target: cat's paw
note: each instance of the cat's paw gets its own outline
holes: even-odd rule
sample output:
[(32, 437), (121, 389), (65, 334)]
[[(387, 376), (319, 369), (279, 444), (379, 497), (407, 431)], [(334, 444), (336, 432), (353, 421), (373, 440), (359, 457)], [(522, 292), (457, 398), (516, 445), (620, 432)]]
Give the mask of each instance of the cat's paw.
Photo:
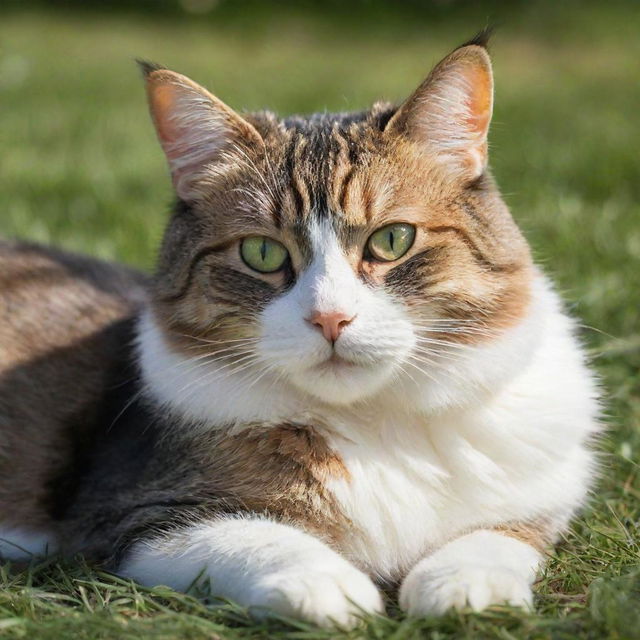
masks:
[(167, 536), (139, 542), (132, 548), (118, 571), (122, 574), (150, 586), (163, 584), (183, 592), (199, 585), (214, 601), (229, 600), (248, 609), (255, 618), (264, 618), (273, 613), (306, 621), (324, 627), (338, 626), (348, 628), (354, 627), (363, 615), (383, 612), (382, 596), (370, 578), (321, 541), (294, 527), (259, 517), (228, 517), (197, 524)]
[(400, 606), (412, 616), (441, 615), (451, 608), (460, 609), (467, 607), (480, 611), (492, 605), (505, 604), (530, 608), (533, 604), (531, 587), (541, 556), (534, 548), (525, 543), (491, 531), (478, 531), (451, 542), (419, 563), (409, 574), (403, 583), (400, 592)]
[(532, 607), (532, 594), (528, 580), (511, 569), (499, 566), (491, 567), (481, 565), (467, 564), (445, 566), (437, 568), (423, 568), (411, 572), (404, 584), (401, 592), (400, 605), (412, 616), (419, 617), (431, 615), (441, 615), (451, 608), (458, 609), (469, 607), (476, 611), (480, 611), (491, 605), (500, 604), (507, 604), (515, 606)]
[(363, 615), (384, 612), (384, 607), (380, 593), (369, 577), (342, 559), (332, 559), (323, 566), (308, 567), (302, 566), (264, 576), (254, 584), (250, 600), (250, 611), (256, 617), (267, 617), (271, 611), (284, 616), (301, 619), (322, 627), (329, 628), (337, 626), (343, 628), (352, 628), (357, 625)]

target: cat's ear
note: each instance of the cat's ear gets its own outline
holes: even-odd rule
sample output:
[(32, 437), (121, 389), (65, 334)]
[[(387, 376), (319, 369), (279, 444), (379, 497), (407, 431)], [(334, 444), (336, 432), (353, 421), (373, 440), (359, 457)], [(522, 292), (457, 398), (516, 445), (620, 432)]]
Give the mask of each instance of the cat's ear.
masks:
[(493, 108), (493, 79), (490, 59), (486, 49), (487, 33), (483, 33), (467, 44), (461, 46), (440, 62), (407, 101), (401, 105), (388, 124), (386, 130), (394, 134), (404, 135), (421, 145), (430, 153), (434, 153), (462, 177), (472, 180), (483, 174), (487, 164), (487, 136)]
[(178, 196), (185, 201), (197, 199), (207, 168), (223, 160), (225, 155), (242, 146), (263, 145), (262, 138), (253, 126), (220, 100), (188, 78), (178, 73), (139, 60), (145, 79), (150, 111), (159, 140), (167, 158), (175, 190)]

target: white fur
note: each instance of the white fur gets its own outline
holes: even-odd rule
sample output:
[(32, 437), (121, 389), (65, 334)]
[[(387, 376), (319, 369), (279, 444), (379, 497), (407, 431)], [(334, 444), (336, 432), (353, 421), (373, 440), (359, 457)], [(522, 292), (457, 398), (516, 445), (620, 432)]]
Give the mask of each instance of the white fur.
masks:
[(531, 587), (542, 556), (529, 545), (492, 531), (479, 530), (449, 543), (432, 555), (420, 561), (409, 574), (402, 585), (399, 598), (401, 607), (412, 616), (441, 615), (451, 608), (461, 609), (468, 606), (478, 611), (495, 604), (504, 604), (531, 607), (532, 601)]
[(317, 539), (289, 526), (259, 518), (225, 518), (196, 525), (170, 537), (137, 544), (120, 572), (147, 585), (164, 584), (183, 591), (196, 584), (209, 584), (211, 595), (233, 600), (249, 608), (254, 615), (261, 617), (272, 611), (284, 616), (298, 617), (322, 626), (354, 627), (361, 614), (381, 612), (383, 608), (380, 594), (370, 579)]
[[(284, 420), (316, 426), (344, 462), (350, 477), (327, 480), (327, 487), (353, 525), (340, 550), (354, 565), (373, 576), (385, 579), (401, 579), (426, 557), (467, 532), (511, 522), (543, 520), (560, 529), (584, 502), (595, 469), (589, 444), (598, 427), (597, 388), (573, 334), (574, 328), (550, 285), (541, 273), (536, 276), (529, 311), (518, 325), (481, 345), (443, 349), (428, 362), (414, 367), (417, 340), (401, 305), (358, 282), (329, 229), (317, 228), (314, 243), (316, 258), (289, 293), (270, 304), (262, 315), (256, 374), (226, 375), (224, 371), (194, 372), (193, 363), (170, 352), (150, 316), (142, 321), (140, 335), (141, 363), (151, 394), (181, 414), (208, 427), (257, 421), (274, 424)], [(411, 611), (438, 610), (442, 603), (457, 604), (464, 593), (465, 602), (529, 601), (530, 596), (519, 598), (530, 578), (523, 559), (521, 579), (511, 581), (473, 569), (461, 569), (456, 580), (470, 583), (467, 592), (451, 586), (451, 595), (415, 603), (416, 596), (404, 598)], [(345, 369), (326, 362), (333, 352), (318, 330), (305, 321), (312, 310), (358, 313), (336, 343), (336, 353), (354, 365)], [(522, 550), (523, 543), (503, 541), (499, 544)], [(465, 559), (474, 556), (476, 545), (468, 543)], [(176, 391), (186, 384), (192, 390), (188, 397)], [(244, 540), (228, 542), (246, 548)], [(533, 549), (520, 554), (526, 559)]]
[[(203, 367), (199, 360), (179, 355), (170, 349), (151, 313), (148, 311), (141, 316), (138, 327), (139, 360), (147, 393), (156, 401), (189, 420), (208, 428), (214, 425), (282, 420), (289, 415), (304, 411), (306, 397), (289, 392), (284, 382), (265, 377), (258, 379), (261, 372), (258, 368), (251, 376), (244, 371), (239, 373), (229, 373), (228, 368)], [(251, 384), (250, 394), (246, 389)]]
[(46, 532), (40, 532), (30, 531), (20, 528), (8, 527), (0, 526), (0, 559), (19, 561), (29, 560), (34, 558), (43, 557), (55, 552), (58, 546), (54, 537)]

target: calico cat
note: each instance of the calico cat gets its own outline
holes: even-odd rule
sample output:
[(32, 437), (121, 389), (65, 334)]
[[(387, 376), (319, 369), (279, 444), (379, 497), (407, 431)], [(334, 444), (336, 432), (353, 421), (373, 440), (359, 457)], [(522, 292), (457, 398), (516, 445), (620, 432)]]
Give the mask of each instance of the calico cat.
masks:
[(531, 586), (545, 554), (584, 501), (595, 472), (591, 443), (598, 431), (598, 390), (574, 335), (575, 328), (546, 277), (538, 269), (487, 168), (487, 137), (493, 102), (492, 70), (483, 34), (445, 57), (401, 107), (378, 103), (368, 111), (280, 119), (268, 112), (241, 115), (186, 77), (155, 65), (143, 64), (152, 119), (168, 161), (177, 199), (153, 279), (126, 268), (31, 245), (5, 242), (0, 250), (0, 554), (9, 560), (47, 553), (82, 554), (113, 571), (148, 585), (164, 584), (183, 591), (195, 582), (209, 583), (212, 595), (233, 599), (260, 616), (272, 611), (324, 625), (354, 626), (360, 614), (384, 611), (379, 586), (398, 584), (400, 605), (411, 615), (440, 614), (451, 607), (532, 604)]

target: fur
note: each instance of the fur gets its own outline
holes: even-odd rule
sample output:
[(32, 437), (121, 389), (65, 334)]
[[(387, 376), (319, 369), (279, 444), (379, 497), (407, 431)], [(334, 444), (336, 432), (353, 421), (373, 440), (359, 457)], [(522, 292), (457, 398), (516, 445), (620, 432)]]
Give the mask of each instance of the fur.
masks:
[[(186, 77), (155, 65), (143, 66), (151, 112), (178, 197), (151, 282), (129, 270), (43, 249), (5, 244), (0, 253), (0, 359), (0, 555), (12, 558), (50, 551), (81, 553), (112, 570), (150, 585), (164, 583), (178, 589), (208, 583), (213, 596), (233, 598), (260, 616), (272, 610), (323, 625), (354, 626), (361, 612), (381, 612), (380, 586), (400, 585), (400, 605), (412, 615), (441, 614), (450, 607), (479, 609), (504, 602), (531, 607), (531, 586), (544, 555), (584, 503), (596, 471), (592, 443), (598, 432), (598, 391), (569, 318), (548, 279), (538, 269), (487, 168), (487, 136), (494, 98), (491, 68), (484, 35), (450, 53), (402, 106), (378, 104), (367, 112), (278, 119), (273, 113), (239, 114)], [(288, 258), (276, 272), (256, 272), (240, 257), (242, 240), (263, 235), (284, 246)], [(369, 249), (371, 235), (393, 222), (413, 226), (413, 244), (393, 261), (376, 260)], [(322, 329), (318, 317), (348, 317), (339, 335)]]

